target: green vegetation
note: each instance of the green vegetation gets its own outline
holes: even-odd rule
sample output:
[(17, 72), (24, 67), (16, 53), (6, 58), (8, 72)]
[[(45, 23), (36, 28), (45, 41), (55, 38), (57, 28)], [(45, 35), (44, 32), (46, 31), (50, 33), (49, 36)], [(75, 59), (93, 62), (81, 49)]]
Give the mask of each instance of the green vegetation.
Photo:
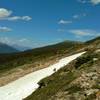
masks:
[(41, 61), (40, 62), (44, 61), (49, 60), (50, 57), (52, 57), (52, 58), (57, 56), (57, 57), (65, 55), (67, 53), (69, 53), (73, 51), (73, 49), (74, 47), (74, 50), (78, 48), (75, 47), (80, 46), (81, 48), (82, 44), (77, 42), (66, 41), (58, 44), (57, 44), (44, 47), (40, 48), (38, 48), (31, 50), (23, 52), (10, 54), (0, 54), (0, 72), (1, 74), (14, 68), (18, 67), (22, 65), (29, 64), (36, 62), (37, 62)]
[(77, 59), (75, 66), (75, 68), (78, 68), (85, 63), (90, 62), (90, 60), (92, 65), (93, 61), (93, 57), (94, 59), (97, 55), (93, 53), (93, 55), (91, 51), (88, 55), (82, 56)]
[(99, 41), (100, 43), (100, 36), (98, 36), (98, 37), (91, 40), (84, 42), (87, 44), (91, 44)]
[(95, 100), (96, 96), (95, 94), (92, 94), (88, 96), (85, 100)]
[(75, 85), (73, 86), (72, 86), (65, 90), (70, 92), (69, 93), (69, 94), (77, 92), (82, 90), (82, 88), (78, 87), (80, 86)]
[(73, 73), (69, 72), (64, 75), (61, 75), (62, 71), (58, 71), (60, 72), (56, 73), (52, 76), (48, 78), (42, 80), (39, 84), (43, 83), (43, 86), (40, 88), (35, 92), (34, 92), (32, 96), (29, 96), (27, 100), (47, 100), (52, 96), (56, 94), (56, 93), (62, 89), (63, 89), (64, 86), (68, 84), (74, 79), (75, 79), (75, 75), (74, 77)]
[[(99, 75), (95, 76), (95, 75), (91, 73), (97, 73), (95, 69), (99, 67), (100, 65), (99, 61), (100, 57), (100, 53), (91, 52), (87, 52), (87, 53), (75, 60), (68, 65), (61, 69), (57, 72), (55, 73), (51, 76), (44, 79), (39, 82), (40, 87), (31, 95), (24, 100), (59, 100), (57, 99), (64, 100), (72, 100), (73, 97), (73, 100), (80, 100), (77, 98), (81, 98), (81, 100), (94, 100), (96, 98), (95, 93), (95, 91), (93, 94), (87, 95), (86, 88), (87, 90), (87, 88), (91, 90), (92, 89), (98, 89), (99, 85), (98, 87), (96, 84), (98, 84), (99, 78)], [(91, 85), (90, 89), (88, 86), (82, 87), (82, 85), (86, 83), (87, 82), (89, 82), (87, 83)], [(83, 73), (83, 72), (88, 74), (84, 74), (82, 75), (84, 75), (83, 80), (82, 78), (82, 83), (80, 83), (81, 81), (82, 76), (81, 78), (82, 73)], [(94, 57), (99, 59), (97, 61), (93, 61), (93, 59)], [(96, 80), (94, 79), (95, 80), (91, 79), (94, 77), (98, 77)], [(92, 81), (94, 84), (95, 81), (95, 83), (95, 87), (93, 83), (93, 87), (92, 86)], [(78, 65), (76, 69), (76, 67), (77, 63)], [(89, 75), (91, 76), (88, 76), (88, 75), (89, 72), (90, 73)], [(84, 78), (85, 77), (87, 78)]]
[[(38, 83), (40, 86), (34, 93), (25, 99), (26, 100), (92, 100), (96, 99), (96, 95), (95, 88), (98, 92), (100, 91), (100, 87), (98, 84), (100, 83), (99, 79), (100, 79), (99, 73), (100, 61), (100, 52), (95, 51), (100, 49), (100, 37), (97, 38), (84, 43), (83, 43), (68, 41), (63, 42), (58, 44), (48, 46), (27, 51), (18, 53), (6, 54), (0, 54), (0, 75), (2, 76), (3, 73), (7, 73), (6, 72), (16, 68), (20, 68), (22, 65), (29, 64), (34, 64), (31, 66), (35, 66), (35, 62), (44, 62), (42, 63), (48, 62), (57, 58), (57, 59), (62, 57), (70, 55), (75, 53), (84, 51), (85, 49), (87, 52), (87, 53), (73, 61), (69, 64), (55, 73), (53, 75), (42, 80)], [(91, 91), (93, 90), (94, 92), (92, 93)], [(90, 93), (90, 95), (87, 94)]]

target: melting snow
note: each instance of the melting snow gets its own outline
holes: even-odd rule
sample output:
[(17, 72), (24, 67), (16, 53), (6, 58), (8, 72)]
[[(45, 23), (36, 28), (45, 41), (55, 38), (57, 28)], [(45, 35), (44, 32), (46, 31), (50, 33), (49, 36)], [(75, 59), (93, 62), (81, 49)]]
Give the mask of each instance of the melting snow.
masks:
[[(86, 52), (81, 52), (83, 53), (79, 53), (68, 57), (66, 57), (60, 60), (55, 64), (43, 69), (36, 71), (25, 76), (17, 80), (6, 85), (2, 87), (0, 87), (0, 100), (22, 100), (22, 99), (27, 97), (28, 96), (38, 88), (39, 86), (37, 83), (42, 79), (53, 74), (54, 73), (58, 70), (66, 65), (73, 60), (85, 53)], [(53, 70), (56, 69), (56, 71)]]

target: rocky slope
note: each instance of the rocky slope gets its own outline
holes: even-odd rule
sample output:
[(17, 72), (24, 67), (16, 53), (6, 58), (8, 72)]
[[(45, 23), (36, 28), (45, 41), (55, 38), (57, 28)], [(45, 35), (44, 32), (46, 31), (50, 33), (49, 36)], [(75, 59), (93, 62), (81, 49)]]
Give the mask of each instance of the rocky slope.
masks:
[(26, 100), (100, 100), (100, 38), (96, 38), (96, 39), (86, 42), (84, 49), (87, 50), (87, 53), (73, 61), (68, 65), (63, 68), (51, 76), (44, 79), (39, 82), (40, 87), (30, 96), (25, 99)]
[(79, 48), (83, 47), (83, 43), (79, 42), (69, 41), (64, 41), (64, 42), (48, 46), (44, 47), (38, 48), (35, 49), (22, 52), (10, 54), (0, 54), (0, 86), (2, 86), (21, 77), (23, 77), (25, 75), (40, 69), (47, 67), (52, 64), (56, 63), (57, 61), (65, 56), (76, 53), (77, 50), (79, 50)]

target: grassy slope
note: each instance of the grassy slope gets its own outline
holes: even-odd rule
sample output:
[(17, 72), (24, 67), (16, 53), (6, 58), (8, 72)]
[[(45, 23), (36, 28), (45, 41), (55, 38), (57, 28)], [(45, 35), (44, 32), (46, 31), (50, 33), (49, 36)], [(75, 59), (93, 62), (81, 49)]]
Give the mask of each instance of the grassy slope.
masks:
[[(92, 73), (96, 73), (97, 75), (97, 71), (100, 66), (100, 61), (99, 63), (100, 57), (100, 53), (97, 53), (92, 52), (88, 53), (84, 55), (76, 60), (72, 62), (68, 65), (63, 68), (51, 76), (40, 81), (39, 84), (42, 86), (30, 96), (24, 100), (80, 100), (81, 97), (81, 100), (94, 100), (96, 98), (96, 94), (95, 92), (90, 94), (91, 95), (87, 95), (86, 90), (87, 88), (87, 90), (94, 89), (94, 90), (97, 89), (99, 90), (100, 88), (99, 84), (97, 87), (98, 82), (100, 82), (99, 80), (100, 76), (98, 75), (96, 80), (90, 79), (94, 77), (93, 76), (90, 76), (89, 79), (86, 77), (88, 80), (87, 82), (87, 80), (83, 80), (82, 83), (78, 83), (78, 82), (74, 80), (78, 80), (79, 77), (79, 80), (82, 74), (83, 73), (87, 73), (82, 75), (88, 75), (89, 72), (90, 74), (91, 75)], [(82, 87), (83, 81), (85, 84), (85, 82), (89, 83), (91, 87), (90, 88), (88, 87)], [(97, 61), (93, 61), (94, 56), (95, 57), (99, 59)], [(93, 82), (96, 84), (91, 85), (92, 83)]]
[[(80, 57), (63, 68), (51, 76), (44, 79), (39, 82), (40, 86), (41, 87), (31, 95), (24, 100), (95, 100), (98, 93), (99, 95), (100, 93), (100, 74), (100, 69), (99, 71), (100, 63), (100, 52), (96, 52), (97, 49), (100, 49), (100, 38), (96, 38), (96, 39), (89, 41), (84, 44), (86, 44), (86, 48), (88, 48), (88, 52), (81, 57)], [(98, 60), (93, 60), (95, 58)]]
[(67, 53), (71, 52), (79, 47), (80, 49), (82, 45), (80, 43), (68, 41), (66, 41), (58, 44), (57, 44), (44, 47), (40, 48), (37, 48), (32, 50), (19, 53), (9, 54), (0, 54), (0, 74), (5, 73), (3, 72), (9, 71), (14, 68), (18, 67), (22, 65), (34, 63), (34, 62), (45, 61), (51, 57), (56, 56), (66, 55), (64, 54)]
[(86, 44), (91, 44), (92, 43), (99, 42), (100, 44), (100, 36), (98, 36), (98, 37), (93, 39), (86, 42)]

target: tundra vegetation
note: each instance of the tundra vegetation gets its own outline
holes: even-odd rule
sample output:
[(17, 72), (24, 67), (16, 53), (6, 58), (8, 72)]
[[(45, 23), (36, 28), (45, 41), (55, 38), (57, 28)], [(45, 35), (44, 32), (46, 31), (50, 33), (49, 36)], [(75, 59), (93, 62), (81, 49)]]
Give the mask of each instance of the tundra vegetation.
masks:
[(100, 100), (100, 37), (97, 38), (92, 40), (91, 40), (85, 43), (84, 50), (87, 50), (87, 52), (83, 55), (70, 63), (68, 65), (61, 69), (57, 72), (53, 74), (53, 75), (42, 80), (38, 83), (40, 86), (37, 90), (24, 100)]

